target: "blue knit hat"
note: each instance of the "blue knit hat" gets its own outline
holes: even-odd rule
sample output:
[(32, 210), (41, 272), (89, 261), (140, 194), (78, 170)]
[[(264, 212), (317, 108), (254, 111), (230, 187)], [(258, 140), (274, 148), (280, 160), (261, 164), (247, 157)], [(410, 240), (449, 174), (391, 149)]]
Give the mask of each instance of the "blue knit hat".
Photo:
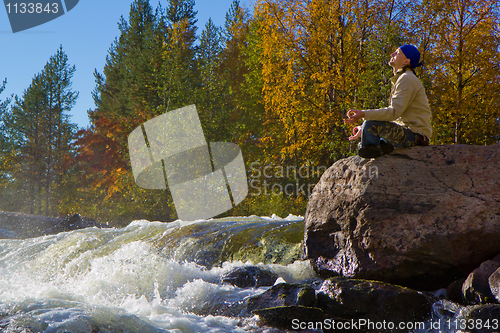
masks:
[(416, 68), (422, 65), (420, 61), (420, 53), (416, 47), (412, 45), (404, 45), (399, 48), (410, 61), (412, 68)]

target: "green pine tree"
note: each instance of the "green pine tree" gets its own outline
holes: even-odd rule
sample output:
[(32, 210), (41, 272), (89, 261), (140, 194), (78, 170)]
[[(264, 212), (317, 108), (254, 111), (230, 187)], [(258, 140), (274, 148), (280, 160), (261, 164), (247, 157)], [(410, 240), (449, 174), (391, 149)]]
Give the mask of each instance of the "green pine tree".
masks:
[(169, 0), (165, 13), (166, 31), (166, 40), (162, 62), (161, 76), (158, 82), (158, 92), (163, 98), (164, 111), (172, 110), (192, 104), (196, 102), (194, 95), (197, 87), (199, 86), (199, 73), (196, 64), (196, 55), (197, 49), (195, 44), (197, 27), (196, 26), (196, 16), (197, 12), (194, 9), (194, 0)]
[(72, 124), (67, 113), (72, 109), (79, 94), (72, 90), (72, 78), (76, 69), (68, 63), (68, 58), (61, 46), (56, 54), (51, 57), (41, 72), (34, 77), (31, 84), (24, 92), (22, 98), (16, 97), (14, 105), (4, 114), (3, 124), (7, 139), (7, 146), (11, 152), (9, 156), (12, 165), (16, 166), (10, 176), (9, 187), (5, 189), (12, 197), (7, 202), (10, 210), (20, 211), (50, 215), (56, 215), (60, 213), (57, 208), (60, 200), (65, 178), (68, 177), (67, 160), (74, 156), (72, 144), (75, 138), (76, 125)]
[(220, 28), (215, 26), (210, 18), (200, 36), (200, 43), (197, 52), (197, 64), (199, 71), (199, 84), (197, 88), (197, 106), (206, 137), (208, 141), (230, 141), (228, 126), (228, 101), (229, 91), (227, 83), (221, 73), (220, 69), (222, 57), (223, 45), (223, 41)]

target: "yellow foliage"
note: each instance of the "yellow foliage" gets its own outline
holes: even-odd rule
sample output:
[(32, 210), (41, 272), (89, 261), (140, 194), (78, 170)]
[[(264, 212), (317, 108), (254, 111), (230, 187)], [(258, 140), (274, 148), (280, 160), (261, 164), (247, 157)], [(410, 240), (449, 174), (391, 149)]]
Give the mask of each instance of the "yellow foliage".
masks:
[(499, 51), (500, 39), (498, 28), (500, 23), (499, 14), (499, 4), (497, 0), (459, 0), (455, 1), (436, 0), (427, 2), (418, 10), (428, 14), (419, 18), (413, 25), (423, 27), (419, 34), (422, 38), (420, 43), (425, 46), (425, 61), (427, 69), (426, 75), (431, 83), (429, 91), (435, 131), (435, 143), (456, 143), (489, 144), (498, 141), (500, 112), (499, 108), (500, 98), (498, 92), (500, 88), (500, 55)]
[[(269, 122), (278, 122), (279, 126), (271, 126), (267, 135), (282, 147), (279, 153), (282, 160), (290, 159), (315, 162), (328, 160), (332, 153), (325, 151), (324, 143), (334, 140), (348, 141), (343, 122), (346, 110), (354, 103), (354, 93), (359, 83), (358, 75), (363, 59), (360, 43), (367, 27), (370, 23), (370, 8), (360, 1), (320, 0), (301, 1), (297, 0), (285, 0), (281, 1), (259, 0), (255, 7), (255, 15), (261, 23), (260, 29), (262, 53), (263, 100), (266, 111), (266, 117)], [(342, 142), (333, 144), (341, 151)]]

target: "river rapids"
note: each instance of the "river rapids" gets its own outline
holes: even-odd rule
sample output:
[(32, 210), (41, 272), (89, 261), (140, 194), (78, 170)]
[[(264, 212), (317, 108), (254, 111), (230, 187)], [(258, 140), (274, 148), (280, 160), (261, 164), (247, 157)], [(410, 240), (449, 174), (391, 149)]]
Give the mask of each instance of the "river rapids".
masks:
[(124, 228), (99, 229), (91, 228), (23, 240), (0, 240), (0, 332), (87, 333), (214, 332), (274, 332), (271, 328), (259, 327), (257, 317), (241, 318), (209, 314), (209, 309), (226, 304), (234, 304), (265, 291), (270, 287), (241, 288), (221, 283), (221, 275), (238, 266), (258, 265), (279, 275), (279, 280), (294, 283), (309, 282), (317, 277), (307, 261), (301, 261), (304, 222), (301, 217), (252, 217), (226, 218), (192, 222), (177, 221), (170, 223), (135, 221)]

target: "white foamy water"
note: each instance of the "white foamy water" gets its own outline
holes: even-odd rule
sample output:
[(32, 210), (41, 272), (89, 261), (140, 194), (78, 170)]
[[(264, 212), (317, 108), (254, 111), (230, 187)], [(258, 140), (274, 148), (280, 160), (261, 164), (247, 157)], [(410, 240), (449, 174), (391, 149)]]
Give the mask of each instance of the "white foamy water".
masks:
[[(34, 332), (69, 332), (73, 333), (116, 332), (266, 332), (266, 328), (260, 328), (255, 318), (240, 318), (210, 315), (206, 310), (225, 304), (235, 304), (264, 291), (268, 288), (240, 288), (220, 283), (220, 275), (237, 266), (258, 264), (277, 273), (285, 282), (302, 282), (316, 277), (308, 262), (297, 260), (287, 264), (228, 261), (203, 267), (192, 261), (185, 261), (173, 254), (176, 249), (165, 250), (165, 246), (173, 242), (168, 236), (175, 237), (190, 225), (179, 221), (171, 224), (143, 221), (136, 221), (122, 229), (86, 229), (26, 240), (0, 240), (0, 330), (8, 331), (18, 327), (27, 328)], [(223, 236), (237, 229), (241, 239), (241, 230), (245, 230), (245, 236), (254, 235), (246, 226), (259, 229), (274, 228), (278, 231), (295, 227), (294, 223), (302, 223), (300, 218), (290, 217), (286, 219), (253, 217), (233, 220), (223, 219), (208, 223), (226, 223), (219, 226)], [(257, 242), (256, 249), (263, 249), (265, 256), (256, 253), (255, 258), (268, 257), (274, 262), (278, 261), (268, 253), (283, 251), (279, 246), (269, 247), (270, 241), (263, 236)], [(200, 251), (196, 238), (190, 238), (188, 234), (182, 243), (186, 252), (186, 244), (191, 244), (193, 251)], [(228, 240), (239, 237), (229, 234)]]

